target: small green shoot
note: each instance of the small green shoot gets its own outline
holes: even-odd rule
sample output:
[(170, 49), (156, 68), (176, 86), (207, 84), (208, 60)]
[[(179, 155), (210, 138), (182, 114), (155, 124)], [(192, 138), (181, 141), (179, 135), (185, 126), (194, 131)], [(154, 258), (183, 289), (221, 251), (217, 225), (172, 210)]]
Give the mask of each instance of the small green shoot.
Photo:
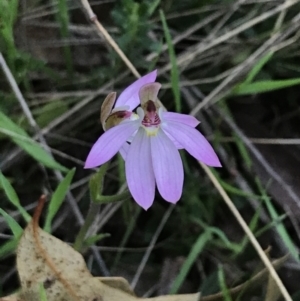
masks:
[[(239, 244), (234, 243), (229, 240), (224, 232), (218, 228), (209, 226), (204, 222), (201, 219), (192, 217), (191, 220), (192, 221), (200, 226), (206, 231), (210, 231), (212, 233), (210, 234), (215, 234), (220, 240), (223, 244), (223, 248), (224, 247), (232, 251), (237, 255), (240, 253), (241, 247)], [(212, 243), (220, 246), (220, 242), (219, 244), (217, 240), (212, 240)]]
[(19, 239), (14, 238), (4, 243), (0, 246), (0, 258), (2, 259), (13, 253), (17, 247)]
[(6, 178), (0, 171), (0, 179), (1, 185), (9, 201), (18, 209), (20, 213), (23, 217), (26, 222), (29, 222), (31, 219), (31, 217), (27, 212), (22, 206), (16, 192), (10, 183)]
[(99, 233), (101, 234), (94, 235), (89, 237), (84, 240), (83, 245), (84, 248), (88, 248), (94, 245), (98, 242), (103, 239), (112, 236), (108, 233)]
[(39, 288), (39, 293), (40, 301), (47, 301), (47, 295), (46, 291), (44, 287), (44, 284), (42, 283), (40, 283)]
[[(280, 222), (276, 222), (275, 226), (276, 230), (282, 239), (284, 243), (289, 250), (293, 257), (298, 261), (299, 261), (299, 254), (288, 232), (284, 226), (284, 224)], [(270, 199), (266, 193), (266, 190), (263, 188), (261, 183), (257, 177), (256, 179), (256, 183), (262, 195), (263, 200), (271, 217), (273, 221), (277, 221), (280, 219), (280, 215), (277, 212)]]
[(267, 92), (273, 91), (281, 89), (286, 88), (300, 84), (300, 78), (293, 78), (295, 79), (279, 80), (266, 80), (258, 81), (251, 83), (243, 83), (234, 88), (232, 92), (232, 95), (249, 95)]
[(232, 301), (232, 299), (228, 288), (226, 284), (224, 272), (222, 266), (219, 266), (218, 273), (218, 277), (221, 290), (224, 298), (223, 300), (226, 301)]
[(273, 56), (274, 53), (272, 52), (273, 51), (269, 52), (258, 61), (248, 74), (244, 82), (242, 83), (246, 84), (250, 84), (253, 81), (255, 77), (261, 70), (265, 65)]
[[(69, 28), (69, 17), (67, 1), (65, 0), (59, 0), (57, 1), (56, 1), (58, 5), (58, 11), (56, 15), (57, 20), (60, 26), (60, 31), (61, 37), (65, 39), (70, 37)], [(72, 54), (71, 49), (69, 45), (65, 45), (63, 48), (65, 60), (66, 62), (67, 71), (69, 76), (72, 76), (74, 67), (73, 69)]]
[(47, 232), (51, 232), (51, 224), (54, 217), (57, 213), (62, 204), (65, 197), (68, 191), (74, 175), (76, 169), (74, 168), (70, 170), (66, 176), (60, 183), (53, 194), (48, 207), (48, 212), (46, 218), (44, 229)]
[(0, 207), (0, 213), (3, 217), (10, 228), (15, 238), (19, 238), (22, 235), (23, 231), (22, 227), (8, 214), (2, 209)]
[(101, 194), (102, 194), (104, 177), (108, 168), (109, 163), (105, 163), (100, 167), (96, 173), (91, 176), (89, 183), (90, 197), (93, 202), (97, 202)]
[(23, 129), (16, 124), (8, 117), (0, 111), (0, 131), (10, 137), (14, 143), (15, 143), (22, 149), (39, 162), (47, 167), (65, 172), (69, 170), (63, 166), (55, 161), (39, 144), (32, 139), (30, 137)]

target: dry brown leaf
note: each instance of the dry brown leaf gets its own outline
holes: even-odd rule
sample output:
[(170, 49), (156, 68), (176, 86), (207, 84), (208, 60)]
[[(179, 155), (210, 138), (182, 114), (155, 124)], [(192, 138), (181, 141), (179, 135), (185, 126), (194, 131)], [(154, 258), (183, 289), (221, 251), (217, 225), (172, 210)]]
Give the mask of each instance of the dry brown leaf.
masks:
[[(180, 295), (171, 295), (155, 297), (154, 298), (142, 299), (143, 300), (160, 301), (199, 301), (200, 299), (200, 294), (198, 293), (194, 294), (190, 294)], [(139, 300), (141, 300), (140, 298)]]
[(14, 294), (12, 295), (1, 298), (0, 297), (0, 301), (24, 301), (26, 300), (20, 299), (21, 298), (17, 295), (19, 294)]
[(121, 277), (98, 277), (96, 278), (104, 284), (116, 289), (121, 290), (133, 296), (136, 296), (127, 280), (125, 278)]
[(93, 278), (87, 269), (81, 255), (75, 251), (68, 245), (40, 229), (37, 223), (41, 209), (40, 204), (33, 219), (28, 225), (21, 237), (17, 251), (17, 267), (22, 287), (21, 298), (29, 301), (39, 300), (39, 284), (43, 283), (47, 296), (48, 301), (71, 300), (102, 300), (103, 289), (100, 282)]

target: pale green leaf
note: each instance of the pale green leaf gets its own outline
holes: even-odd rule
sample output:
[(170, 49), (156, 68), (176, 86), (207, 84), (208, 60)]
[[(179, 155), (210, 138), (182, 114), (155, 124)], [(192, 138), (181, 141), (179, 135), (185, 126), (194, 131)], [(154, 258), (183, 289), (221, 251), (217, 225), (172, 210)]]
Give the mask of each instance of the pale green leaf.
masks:
[(101, 240), (107, 237), (108, 237), (112, 236), (108, 233), (99, 233), (101, 234), (97, 234), (89, 237), (85, 239), (84, 243), (84, 247), (88, 248), (93, 245), (100, 241)]
[(0, 171), (0, 180), (2, 188), (4, 191), (8, 199), (19, 211), (27, 223), (28, 222), (31, 220), (31, 217), (22, 206), (18, 197), (14, 189), (10, 183), (2, 173)]
[(13, 253), (17, 246), (19, 240), (15, 238), (12, 239), (4, 243), (0, 246), (0, 259), (2, 259), (9, 255)]
[(258, 81), (251, 83), (243, 83), (234, 88), (232, 92), (233, 95), (249, 95), (267, 92), (285, 88), (293, 86), (298, 85), (300, 84), (300, 78), (294, 78), (296, 79), (278, 80), (272, 80)]
[(10, 228), (12, 232), (13, 233), (15, 238), (19, 238), (23, 232), (23, 230), (21, 226), (8, 214), (2, 209), (0, 207), (0, 213), (3, 217)]
[(66, 176), (60, 183), (53, 194), (51, 199), (49, 203), (48, 212), (45, 223), (44, 230), (48, 232), (52, 231), (51, 230), (51, 224), (54, 217), (58, 211), (61, 206), (66, 195), (68, 191), (74, 175), (76, 169), (74, 168), (70, 170)]
[(40, 283), (39, 290), (39, 295), (40, 301), (47, 301), (47, 294), (43, 283)]
[(263, 67), (272, 57), (273, 56), (273, 52), (272, 51), (268, 53), (259, 60), (251, 70), (245, 80), (244, 83), (251, 83), (255, 77), (260, 71)]
[(218, 276), (221, 290), (223, 295), (224, 301), (232, 301), (232, 299), (228, 288), (225, 281), (225, 277), (224, 272), (221, 266), (220, 265), (218, 272)]
[(0, 131), (11, 138), (14, 143), (15, 143), (22, 149), (35, 159), (47, 167), (60, 170), (65, 172), (69, 170), (63, 166), (55, 161), (40, 145), (36, 142), (20, 127), (16, 124), (8, 117), (0, 111)]

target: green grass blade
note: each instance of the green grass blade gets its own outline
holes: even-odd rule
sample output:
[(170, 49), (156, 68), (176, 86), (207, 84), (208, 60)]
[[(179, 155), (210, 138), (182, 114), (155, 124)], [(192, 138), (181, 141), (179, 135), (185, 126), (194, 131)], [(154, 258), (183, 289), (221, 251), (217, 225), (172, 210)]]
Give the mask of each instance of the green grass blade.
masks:
[(44, 284), (42, 283), (40, 283), (39, 288), (39, 297), (40, 301), (47, 301), (47, 295), (46, 291), (44, 287)]
[(286, 219), (287, 215), (288, 214), (284, 214), (280, 216), (279, 217), (279, 218), (272, 221), (259, 229), (255, 232), (255, 237), (258, 238), (267, 231), (272, 228), (283, 222)]
[(175, 99), (175, 104), (176, 110), (177, 112), (181, 112), (181, 99), (180, 95), (179, 78), (179, 73), (176, 58), (175, 51), (172, 43), (172, 39), (169, 30), (166, 20), (165, 16), (162, 10), (160, 10), (160, 16), (166, 40), (168, 47), (169, 54), (170, 60), (172, 66), (171, 71), (171, 81), (172, 89)]
[(25, 131), (16, 124), (8, 117), (0, 111), (0, 131), (11, 138), (13, 142), (14, 142), (22, 149), (35, 159), (47, 167), (65, 172), (69, 170), (63, 166), (55, 161), (41, 146), (32, 139), (30, 137)]
[(88, 248), (94, 245), (98, 242), (103, 239), (112, 236), (108, 233), (99, 233), (101, 234), (97, 234), (89, 237), (85, 239), (83, 244), (84, 246), (84, 248)]
[(233, 194), (239, 196), (247, 198), (254, 198), (259, 199), (260, 197), (256, 195), (245, 192), (242, 190), (231, 185), (220, 179), (218, 179), (223, 188), (228, 192)]
[(252, 165), (252, 160), (248, 150), (245, 145), (244, 143), (239, 136), (234, 133), (233, 135), (234, 139), (234, 140), (239, 151), (243, 159), (244, 164), (246, 165), (248, 169), (251, 169)]
[(219, 237), (226, 247), (236, 253), (237, 253), (240, 251), (240, 247), (238, 244), (234, 243), (233, 243), (229, 240), (224, 232), (220, 229), (216, 227), (213, 227), (209, 226), (200, 219), (199, 218), (191, 217), (191, 221), (199, 225), (206, 231), (210, 231), (211, 234), (214, 234)]
[(150, 17), (151, 17), (159, 5), (161, 1), (162, 0), (155, 0), (151, 2), (149, 2), (148, 15)]
[[(254, 233), (258, 227), (259, 220), (260, 214), (260, 208), (258, 207), (250, 221), (249, 226), (250, 230)], [(240, 252), (245, 249), (245, 248), (249, 242), (249, 239), (247, 235), (245, 235), (242, 240), (240, 244), (241, 247)]]
[(230, 241), (227, 237), (225, 233), (218, 228), (214, 227), (209, 227), (212, 233), (216, 234), (225, 245), (227, 248), (231, 250), (237, 254), (240, 252), (240, 246), (237, 244)]
[(2, 53), (7, 57), (7, 61), (9, 66), (15, 75), (16, 68), (15, 64), (16, 62), (16, 57), (18, 57), (18, 52), (15, 46), (14, 28), (14, 24), (18, 15), (19, 1), (17, 0), (0, 0), (0, 33), (1, 46), (0, 48)]
[(22, 227), (8, 214), (2, 209), (0, 207), (0, 213), (3, 217), (10, 228), (15, 238), (19, 238), (22, 235), (23, 231)]
[(99, 199), (102, 193), (103, 187), (103, 181), (109, 165), (109, 162), (107, 162), (100, 167), (97, 172), (92, 175), (89, 181), (89, 185), (90, 197), (93, 202), (97, 202)]
[(0, 180), (2, 188), (4, 191), (8, 199), (19, 211), (23, 217), (26, 222), (29, 222), (31, 219), (31, 217), (22, 206), (18, 197), (14, 189), (10, 183), (2, 173), (0, 171)]
[[(57, 1), (58, 5), (58, 11), (56, 17), (58, 22), (60, 26), (60, 33), (62, 37), (63, 38), (67, 38), (70, 36), (69, 29), (69, 16), (67, 2), (66, 0), (59, 0)], [(72, 76), (73, 72), (73, 66), (71, 49), (69, 45), (67, 45), (63, 47), (64, 55), (66, 63), (67, 71), (69, 76)]]
[[(281, 237), (284, 243), (289, 250), (293, 257), (298, 261), (299, 261), (299, 255), (297, 250), (288, 232), (284, 226), (285, 225), (281, 222), (277, 222), (275, 225), (276, 230)], [(267, 195), (265, 190), (263, 188), (259, 180), (257, 178), (256, 182), (261, 193), (266, 206), (273, 221), (278, 221), (280, 220), (280, 216), (277, 212), (270, 199)]]
[(254, 94), (267, 92), (285, 88), (293, 86), (298, 85), (300, 84), (300, 78), (294, 78), (296, 79), (278, 80), (273, 80), (257, 81), (253, 83), (243, 83), (234, 88), (232, 92), (233, 95), (250, 95)]
[(51, 232), (51, 224), (54, 217), (58, 211), (61, 206), (64, 199), (68, 191), (74, 175), (76, 170), (75, 168), (71, 169), (66, 176), (60, 183), (53, 194), (51, 199), (49, 203), (48, 211), (45, 223), (44, 230), (47, 232)]
[(6, 257), (14, 252), (18, 244), (19, 239), (13, 238), (13, 239), (6, 242), (0, 246), (0, 259), (2, 259)]
[(170, 294), (176, 294), (179, 289), (183, 283), (188, 274), (189, 271), (201, 252), (202, 252), (204, 248), (207, 243), (211, 238), (211, 231), (207, 230), (205, 232), (200, 235), (195, 243), (192, 247), (192, 248), (185, 261), (181, 268), (181, 269), (174, 282), (170, 290)]
[(273, 52), (269, 52), (258, 61), (249, 73), (244, 82), (248, 84), (252, 82), (255, 77), (260, 71), (263, 67), (272, 57), (273, 56)]
[(218, 277), (221, 290), (223, 295), (224, 301), (232, 301), (232, 299), (228, 288), (225, 281), (225, 277), (223, 269), (220, 265), (218, 271)]

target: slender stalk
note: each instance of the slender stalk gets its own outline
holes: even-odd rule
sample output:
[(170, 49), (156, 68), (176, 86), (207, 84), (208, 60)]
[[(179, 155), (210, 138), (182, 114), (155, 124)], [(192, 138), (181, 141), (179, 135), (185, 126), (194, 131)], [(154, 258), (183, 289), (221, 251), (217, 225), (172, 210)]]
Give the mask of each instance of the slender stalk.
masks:
[(127, 190), (119, 194), (106, 196), (107, 195), (100, 195), (95, 202), (96, 203), (104, 204), (121, 201), (124, 200), (131, 198), (131, 195), (129, 191)]
[(76, 238), (73, 246), (75, 250), (76, 250), (79, 252), (82, 250), (85, 238), (88, 231), (90, 227), (94, 221), (100, 210), (100, 205), (93, 202), (91, 202), (88, 212), (83, 225), (82, 226)]
[(98, 214), (99, 213), (101, 204), (96, 203), (95, 200), (98, 198), (96, 197), (101, 195), (103, 190), (103, 186), (104, 178), (108, 168), (109, 164), (109, 162), (107, 162), (100, 167), (97, 173), (96, 173), (90, 178), (89, 185), (91, 202), (87, 215), (81, 228), (80, 229), (79, 233), (77, 235), (73, 246), (75, 250), (79, 251), (80, 252), (82, 250), (85, 238), (88, 231)]

